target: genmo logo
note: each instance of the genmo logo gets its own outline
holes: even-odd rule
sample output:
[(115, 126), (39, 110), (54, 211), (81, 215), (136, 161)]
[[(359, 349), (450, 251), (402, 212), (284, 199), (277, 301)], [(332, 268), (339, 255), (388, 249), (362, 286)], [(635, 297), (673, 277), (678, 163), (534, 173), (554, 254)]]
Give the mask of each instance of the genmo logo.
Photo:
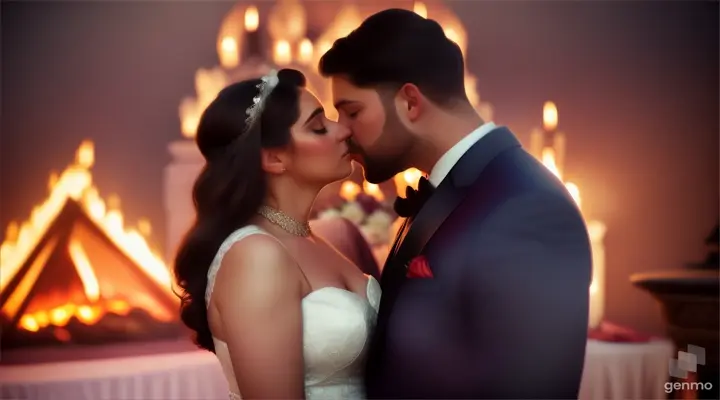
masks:
[[(699, 365), (705, 365), (705, 361), (706, 353), (703, 347), (692, 345), (687, 345), (687, 352), (683, 351), (678, 351), (677, 359), (670, 359), (668, 364), (669, 376), (678, 379), (688, 379), (688, 372), (696, 373)], [(687, 382), (676, 381), (674, 382), (666, 382), (664, 385), (665, 392), (669, 394), (675, 391), (695, 391), (712, 390), (713, 386), (711, 382)]]
[(707, 391), (712, 390), (712, 382), (665, 382), (664, 387), (665, 392), (669, 394), (675, 391), (701, 391), (705, 390)]

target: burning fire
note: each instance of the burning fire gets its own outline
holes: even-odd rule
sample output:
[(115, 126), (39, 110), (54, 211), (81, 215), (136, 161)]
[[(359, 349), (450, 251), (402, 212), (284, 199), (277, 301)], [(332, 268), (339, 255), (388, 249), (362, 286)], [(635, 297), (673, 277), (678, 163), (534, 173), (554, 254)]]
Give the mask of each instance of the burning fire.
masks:
[[(19, 225), (13, 221), (8, 227), (5, 241), (0, 246), (0, 292), (4, 291), (39, 243), (46, 231), (62, 209), (68, 199), (77, 200), (89, 217), (124, 254), (173, 299), (171, 274), (160, 256), (152, 250), (141, 233), (150, 231), (149, 223), (144, 219), (139, 229), (125, 228), (123, 214), (102, 199), (92, 181), (90, 170), (94, 162), (94, 147), (92, 141), (84, 141), (77, 150), (75, 161), (59, 175), (52, 174), (49, 181), (50, 193), (44, 202), (34, 207), (28, 220)], [(83, 243), (76, 239), (71, 239), (68, 244), (68, 252), (82, 283), (84, 299), (48, 309), (31, 310), (20, 318), (20, 326), (33, 332), (48, 325), (65, 326), (73, 315), (83, 322), (90, 323), (97, 321), (107, 310), (122, 315), (130, 311), (130, 303), (119, 299), (108, 299), (103, 301), (98, 280)], [(24, 299), (31, 289), (32, 282), (38, 276), (57, 241), (51, 239), (52, 245), (45, 246), (26, 274), (35, 278), (24, 279), (3, 306), (3, 313), (13, 315), (19, 310)], [(151, 315), (162, 322), (172, 320), (174, 316), (162, 310), (147, 309)], [(135, 300), (142, 301), (143, 296), (139, 294)]]

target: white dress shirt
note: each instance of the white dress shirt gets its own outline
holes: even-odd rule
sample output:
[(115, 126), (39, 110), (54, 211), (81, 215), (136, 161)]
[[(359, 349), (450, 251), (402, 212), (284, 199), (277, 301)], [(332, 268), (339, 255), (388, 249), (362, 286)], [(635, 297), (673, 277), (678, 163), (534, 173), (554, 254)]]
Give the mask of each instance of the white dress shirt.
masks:
[(476, 129), (467, 135), (459, 141), (444, 154), (440, 158), (432, 169), (428, 178), (431, 184), (436, 188), (442, 182), (462, 156), (479, 140), (491, 131), (495, 129), (496, 125), (492, 122), (487, 122)]

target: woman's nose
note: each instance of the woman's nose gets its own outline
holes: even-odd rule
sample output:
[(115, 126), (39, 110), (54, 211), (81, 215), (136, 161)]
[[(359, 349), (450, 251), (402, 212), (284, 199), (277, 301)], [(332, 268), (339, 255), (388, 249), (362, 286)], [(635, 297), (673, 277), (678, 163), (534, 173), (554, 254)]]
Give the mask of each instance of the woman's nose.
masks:
[(347, 127), (341, 124), (338, 124), (338, 140), (341, 141), (345, 141), (350, 138), (351, 134), (352, 136), (352, 131)]

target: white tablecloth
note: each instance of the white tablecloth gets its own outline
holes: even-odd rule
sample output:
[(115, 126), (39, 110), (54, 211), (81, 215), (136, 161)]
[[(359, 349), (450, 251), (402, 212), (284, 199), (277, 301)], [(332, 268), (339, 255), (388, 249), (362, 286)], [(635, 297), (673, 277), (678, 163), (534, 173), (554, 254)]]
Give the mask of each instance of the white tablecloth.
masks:
[[(0, 366), (0, 399), (55, 400), (114, 400), (227, 399), (227, 386), (220, 367), (213, 354), (201, 350), (179, 353), (54, 363), (8, 366)], [(580, 399), (584, 400), (607, 399), (665, 399), (664, 383), (668, 381), (668, 360), (674, 355), (671, 342), (661, 341), (642, 344), (623, 344), (607, 343), (589, 340)]]
[(190, 351), (177, 353), (94, 360), (70, 361), (66, 362), (9, 366), (0, 366), (0, 399), (55, 400), (137, 400), (155, 399), (160, 400), (183, 399), (228, 399), (227, 385), (220, 366), (213, 354), (203, 351)]
[(659, 400), (668, 398), (663, 388), (668, 379), (668, 364), (670, 359), (674, 357), (674, 345), (669, 341), (660, 340), (647, 343), (613, 343), (588, 340), (583, 378), (580, 395), (580, 400), (613, 399)]

